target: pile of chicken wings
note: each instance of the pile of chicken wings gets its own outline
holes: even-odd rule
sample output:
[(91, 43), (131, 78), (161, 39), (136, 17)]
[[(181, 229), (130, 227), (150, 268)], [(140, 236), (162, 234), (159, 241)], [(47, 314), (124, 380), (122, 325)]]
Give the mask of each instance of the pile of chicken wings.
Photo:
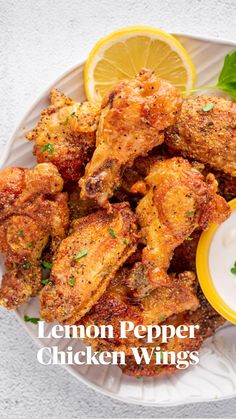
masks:
[(30, 169), (14, 167), (7, 168), (0, 173), (0, 250), (5, 259), (5, 268), (0, 291), (0, 304), (8, 309), (14, 309), (39, 293), (41, 318), (48, 322), (57, 321), (62, 324), (113, 324), (115, 339), (88, 339), (95, 350), (125, 350), (127, 362), (122, 368), (129, 375), (158, 375), (177, 371), (174, 365), (136, 364), (129, 347), (149, 345), (142, 339), (120, 339), (119, 334), (119, 321), (130, 320), (137, 324), (199, 324), (200, 328), (195, 342), (173, 338), (165, 350), (196, 350), (224, 321), (207, 302), (199, 289), (195, 265), (195, 257), (198, 240), (202, 231), (208, 228), (209, 223), (222, 223), (230, 216), (230, 208), (227, 201), (236, 196), (236, 104), (222, 98), (205, 96), (183, 98), (176, 88), (147, 69), (143, 69), (133, 80), (124, 80), (113, 87), (103, 99), (101, 104), (77, 103), (54, 88), (50, 94), (51, 105), (42, 113), (36, 128), (27, 134), (27, 139), (33, 142), (37, 165)]

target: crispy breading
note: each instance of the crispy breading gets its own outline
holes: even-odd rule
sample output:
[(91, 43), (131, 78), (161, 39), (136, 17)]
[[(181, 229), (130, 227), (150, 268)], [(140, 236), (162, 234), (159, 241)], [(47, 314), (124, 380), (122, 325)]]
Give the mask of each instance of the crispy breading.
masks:
[[(236, 177), (236, 104), (223, 98), (202, 95), (202, 96), (188, 98), (183, 103), (180, 116), (175, 126), (167, 130), (165, 140), (168, 145), (175, 150), (180, 151), (183, 156), (194, 158), (215, 168)], [(211, 109), (207, 110), (207, 106), (208, 104)]]
[(88, 199), (82, 200), (80, 196), (80, 189), (78, 185), (78, 182), (69, 182), (71, 183), (67, 183), (64, 189), (68, 194), (69, 197), (68, 202), (69, 207), (70, 211), (70, 217), (71, 221), (72, 221), (78, 218), (84, 217), (96, 211), (101, 208), (92, 199)]
[(129, 274), (129, 269), (123, 268), (116, 276), (107, 290), (100, 299), (97, 304), (93, 306), (89, 313), (81, 319), (80, 323), (85, 325), (94, 324), (113, 325), (114, 339), (103, 339), (99, 338), (95, 339), (86, 339), (92, 346), (94, 350), (110, 350), (123, 351), (130, 355), (131, 347), (146, 344), (145, 335), (142, 340), (137, 339), (131, 331), (126, 339), (120, 337), (120, 321), (131, 321), (136, 325), (142, 324), (144, 325), (159, 324), (174, 313), (179, 313), (188, 310), (197, 310), (199, 303), (196, 294), (196, 276), (191, 272), (184, 272), (177, 276), (173, 274), (172, 278), (171, 287), (160, 287), (141, 300), (135, 300), (131, 295), (129, 288), (125, 285), (126, 279)]
[[(195, 330), (195, 339), (188, 338), (182, 339), (175, 336), (165, 344), (158, 342), (143, 346), (148, 348), (159, 346), (161, 351), (165, 352), (174, 351), (176, 354), (181, 351), (198, 351), (206, 339), (214, 334), (218, 328), (224, 324), (225, 320), (221, 316), (217, 314), (207, 301), (201, 292), (199, 292), (200, 306), (195, 312), (189, 311), (175, 315), (166, 322), (167, 325), (171, 324), (176, 327), (179, 325), (198, 325), (200, 326), (199, 330)], [(163, 374), (172, 374), (180, 371), (175, 364), (173, 365), (156, 364), (153, 357), (149, 365), (143, 362), (139, 365), (136, 362), (132, 354), (131, 356), (126, 356), (126, 365), (119, 365), (119, 366), (125, 374), (133, 376), (157, 376)]]
[(142, 255), (142, 261), (135, 264), (129, 279), (129, 285), (134, 291), (134, 295), (139, 296), (144, 295), (157, 286), (170, 286), (170, 280), (167, 273), (173, 253), (174, 249), (182, 243), (197, 228), (206, 229), (209, 222), (214, 222), (219, 223), (225, 221), (230, 214), (230, 207), (223, 198), (216, 193), (217, 185), (213, 175), (208, 175), (205, 180), (203, 176), (199, 171), (192, 167), (188, 161), (180, 157), (156, 162), (151, 168), (149, 175), (145, 178), (150, 189), (147, 193), (139, 202), (136, 212), (141, 229), (142, 236), (146, 242), (146, 246), (143, 250)]
[(41, 288), (42, 273), (41, 266), (41, 258), (42, 252), (51, 237), (52, 241), (52, 251), (56, 251), (60, 242), (65, 236), (69, 221), (69, 212), (67, 204), (67, 194), (60, 192), (63, 187), (63, 181), (56, 167), (50, 163), (44, 163), (36, 166), (32, 169), (14, 168), (7, 168), (0, 173), (0, 251), (4, 254), (6, 272), (3, 277), (0, 293), (0, 305), (9, 309), (13, 309), (25, 302)]
[(77, 103), (54, 88), (50, 93), (51, 104), (47, 109), (42, 112), (40, 120), (34, 130), (26, 135), (27, 139), (35, 141), (34, 152), (38, 162), (51, 162), (55, 164), (64, 180), (69, 181), (78, 181), (82, 174), (85, 166), (89, 160), (95, 147), (96, 132), (99, 118), (99, 108), (87, 102), (81, 103)]
[(138, 237), (134, 214), (131, 211), (128, 203), (121, 203), (112, 206), (112, 214), (107, 214), (106, 210), (100, 210), (86, 217), (75, 220), (72, 224), (73, 229), (72, 234), (62, 241), (54, 261), (50, 278), (51, 284), (44, 287), (40, 295), (41, 305), (41, 317), (47, 321), (52, 321), (56, 320), (63, 323), (72, 324), (80, 319), (99, 299), (106, 289), (111, 279), (129, 256), (136, 250)]
[(150, 70), (143, 69), (133, 80), (126, 80), (119, 83), (103, 98), (101, 114), (96, 141), (96, 149), (91, 160), (86, 167), (85, 173), (84, 177), (80, 180), (81, 192), (81, 196), (94, 198), (101, 206), (108, 206), (108, 198), (112, 196), (114, 190), (121, 182), (121, 176), (123, 169), (127, 166), (132, 166), (134, 159), (146, 153), (154, 147), (162, 143), (164, 140), (163, 130), (169, 126), (174, 124), (177, 118), (182, 103), (182, 99), (176, 89), (166, 81), (159, 78)]

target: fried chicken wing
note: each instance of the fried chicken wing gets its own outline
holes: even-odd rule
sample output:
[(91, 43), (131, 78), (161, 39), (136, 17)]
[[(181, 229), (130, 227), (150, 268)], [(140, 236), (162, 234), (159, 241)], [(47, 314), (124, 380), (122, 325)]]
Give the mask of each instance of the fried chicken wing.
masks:
[(163, 130), (176, 122), (176, 119), (181, 106), (182, 100), (176, 89), (166, 81), (159, 78), (151, 71), (144, 69), (132, 80), (126, 80), (118, 84), (107, 94), (103, 100), (100, 120), (96, 140), (96, 149), (90, 162), (86, 167), (85, 173), (84, 177), (80, 179), (81, 192), (81, 196), (94, 198), (101, 206), (108, 206), (108, 198), (112, 196), (114, 188), (118, 186), (121, 182), (121, 172), (127, 166), (131, 166), (135, 158), (146, 153), (154, 147), (162, 143), (164, 139)]
[(236, 104), (222, 98), (202, 95), (204, 96), (190, 97), (183, 102), (181, 113), (175, 126), (167, 130), (165, 141), (174, 150), (180, 151), (183, 156), (193, 158), (208, 164), (214, 168), (232, 176), (236, 177)]
[(67, 204), (67, 194), (61, 192), (63, 185), (63, 181), (56, 167), (50, 163), (42, 163), (31, 169), (15, 168), (7, 168), (0, 173), (0, 250), (5, 257), (5, 265), (6, 271), (3, 276), (0, 292), (0, 305), (9, 309), (13, 309), (25, 302), (41, 288), (42, 275), (41, 264), (41, 254), (51, 236), (52, 240), (52, 250), (56, 251), (60, 241), (65, 236), (69, 220), (69, 212)]
[[(167, 320), (166, 324), (171, 324), (176, 327), (180, 325), (198, 325), (201, 327), (195, 333), (195, 339), (188, 338), (182, 339), (175, 336), (165, 344), (158, 343), (161, 351), (172, 352), (176, 353), (183, 351), (195, 351), (199, 350), (205, 340), (214, 334), (218, 328), (224, 324), (225, 320), (219, 315), (214, 310), (207, 301), (201, 292), (199, 292), (200, 306), (195, 312), (189, 311), (178, 314)], [(136, 362), (132, 354), (131, 356), (126, 356), (126, 365), (119, 365), (119, 366), (125, 374), (133, 376), (156, 376), (164, 374), (173, 374), (180, 370), (176, 368), (176, 364), (164, 364), (164, 358), (161, 364), (156, 364), (153, 356), (149, 365), (143, 362), (139, 366)], [(147, 345), (145, 346), (151, 348), (157, 345), (157, 343)]]
[(66, 185), (64, 189), (68, 194), (69, 200), (68, 198), (68, 203), (70, 211), (70, 217), (71, 221), (72, 221), (78, 218), (84, 217), (96, 211), (101, 208), (96, 204), (95, 200), (89, 199), (82, 200), (80, 196), (80, 189), (78, 185), (78, 182), (71, 182)]
[(146, 340), (145, 333), (143, 339), (137, 339), (131, 331), (127, 338), (120, 338), (120, 321), (131, 321), (136, 325), (148, 325), (161, 323), (175, 313), (179, 313), (188, 310), (197, 310), (199, 303), (196, 293), (196, 278), (194, 273), (190, 272), (184, 272), (178, 276), (172, 275), (171, 288), (161, 287), (153, 291), (146, 297), (139, 301), (132, 298), (129, 289), (125, 284), (127, 278), (129, 274), (129, 270), (123, 267), (112, 281), (106, 292), (102, 296), (95, 306), (93, 306), (89, 313), (81, 319), (80, 324), (88, 325), (93, 324), (112, 325), (114, 333), (114, 338), (110, 339), (103, 339), (99, 338), (93, 339), (87, 339), (94, 350), (102, 350), (123, 351), (127, 354), (131, 353), (130, 347), (146, 345)]
[(152, 166), (149, 175), (145, 178), (150, 189), (146, 195), (141, 199), (136, 209), (137, 216), (142, 232), (142, 236), (146, 242), (146, 246), (143, 250), (142, 255), (142, 262), (138, 262), (134, 267), (129, 280), (129, 284), (135, 290), (135, 295), (140, 296), (145, 295), (152, 287), (169, 285), (170, 281), (167, 273), (173, 253), (174, 249), (182, 243), (197, 228), (203, 229), (207, 228), (209, 222), (222, 223), (230, 214), (230, 208), (224, 199), (216, 193), (217, 183), (212, 175), (208, 175), (205, 181), (203, 176), (199, 171), (192, 167), (188, 161), (182, 158), (174, 158), (157, 162)]
[(40, 121), (32, 132), (27, 133), (27, 139), (35, 141), (34, 152), (38, 162), (51, 162), (55, 164), (65, 181), (78, 181), (83, 172), (85, 165), (89, 160), (95, 147), (96, 132), (99, 116), (99, 109), (95, 106), (87, 102), (81, 103), (77, 103), (54, 88), (50, 93), (51, 104), (47, 109), (42, 112)]
[(113, 205), (112, 210), (112, 214), (107, 214), (106, 210), (100, 210), (86, 217), (75, 220), (72, 224), (73, 229), (72, 234), (62, 241), (57, 254), (54, 260), (50, 280), (52, 284), (45, 286), (41, 293), (41, 317), (47, 321), (57, 321), (72, 324), (80, 319), (98, 300), (105, 291), (111, 279), (129, 256), (136, 250), (138, 235), (137, 237), (135, 218), (127, 203), (123, 203)]
[(185, 270), (189, 270), (195, 272), (196, 272), (196, 253), (199, 240), (202, 233), (201, 229), (197, 229), (178, 246), (174, 251), (173, 257), (172, 257), (169, 270), (171, 272), (180, 273)]

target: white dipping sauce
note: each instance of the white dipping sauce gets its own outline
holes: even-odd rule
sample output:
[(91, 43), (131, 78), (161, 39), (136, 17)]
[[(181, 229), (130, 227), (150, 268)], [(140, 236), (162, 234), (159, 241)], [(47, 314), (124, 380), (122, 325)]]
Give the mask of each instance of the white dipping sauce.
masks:
[(236, 261), (236, 211), (233, 211), (228, 220), (227, 220), (218, 227), (212, 241), (209, 252), (209, 270), (215, 287), (218, 293), (224, 301), (232, 310), (236, 311), (236, 275), (230, 272)]

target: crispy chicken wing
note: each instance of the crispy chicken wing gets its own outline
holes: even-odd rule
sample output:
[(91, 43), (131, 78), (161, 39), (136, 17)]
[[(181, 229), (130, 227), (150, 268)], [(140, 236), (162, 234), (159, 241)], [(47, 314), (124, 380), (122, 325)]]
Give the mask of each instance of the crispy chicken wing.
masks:
[(68, 203), (70, 211), (70, 217), (71, 221), (76, 219), (79, 218), (84, 217), (96, 211), (101, 208), (96, 204), (95, 200), (89, 199), (82, 200), (80, 196), (80, 189), (78, 185), (78, 182), (72, 182), (67, 184), (65, 188), (65, 189), (68, 194), (69, 200), (68, 198)]
[[(196, 331), (194, 339), (188, 338), (182, 339), (175, 336), (175, 337), (169, 340), (167, 344), (162, 344), (158, 342), (145, 346), (150, 348), (157, 345), (159, 346), (161, 351), (171, 352), (177, 353), (181, 351), (195, 351), (199, 350), (205, 340), (214, 334), (219, 327), (223, 325), (225, 321), (221, 316), (217, 314), (207, 301), (201, 292), (199, 292), (200, 306), (195, 312), (189, 311), (178, 314), (168, 319), (167, 324), (171, 324), (176, 327), (179, 325), (198, 325), (201, 327)], [(163, 374), (172, 374), (179, 371), (176, 367), (176, 365), (164, 364), (164, 358), (161, 364), (156, 364), (153, 357), (149, 365), (143, 362), (139, 365), (135, 362), (133, 355), (130, 356), (126, 356), (126, 365), (120, 365), (120, 367), (124, 373), (133, 376), (155, 376)]]
[(78, 180), (82, 174), (85, 166), (91, 156), (95, 146), (96, 131), (99, 117), (99, 111), (97, 107), (87, 102), (81, 103), (77, 103), (54, 88), (51, 92), (51, 104), (47, 109), (42, 112), (40, 121), (32, 132), (27, 133), (27, 139), (35, 141), (34, 152), (38, 162), (51, 162), (55, 164), (65, 181)]
[(41, 293), (41, 317), (48, 321), (57, 321), (72, 324), (80, 319), (98, 300), (105, 291), (111, 279), (129, 256), (136, 248), (136, 243), (138, 238), (136, 230), (135, 218), (127, 203), (114, 204), (112, 214), (107, 214), (106, 210), (100, 210), (88, 216), (74, 221), (72, 234), (62, 241), (54, 261), (51, 273), (51, 285), (45, 286)]
[(63, 181), (56, 167), (50, 163), (42, 163), (31, 169), (15, 168), (7, 168), (0, 173), (0, 250), (5, 257), (6, 272), (3, 277), (0, 293), (0, 304), (9, 309), (13, 309), (25, 302), (41, 288), (42, 273), (41, 266), (41, 254), (51, 236), (52, 240), (52, 250), (56, 251), (60, 241), (65, 236), (69, 220), (69, 212), (67, 204), (67, 194), (59, 192), (63, 189)]
[(139, 301), (132, 298), (129, 289), (125, 284), (127, 278), (129, 274), (129, 269), (123, 268), (118, 273), (111, 283), (109, 287), (97, 303), (92, 308), (89, 313), (81, 319), (80, 324), (88, 325), (91, 324), (113, 325), (114, 339), (103, 339), (99, 338), (95, 339), (87, 339), (94, 350), (102, 350), (123, 351), (129, 355), (132, 346), (141, 346), (146, 344), (145, 333), (143, 339), (137, 339), (131, 331), (127, 338), (120, 338), (120, 321), (131, 321), (137, 325), (143, 324), (145, 325), (158, 324), (164, 321), (174, 313), (179, 313), (188, 310), (197, 310), (199, 303), (196, 294), (196, 276), (191, 272), (184, 272), (178, 276), (173, 275), (172, 278), (171, 288), (161, 287), (153, 291), (146, 297)]
[(81, 196), (94, 198), (101, 206), (108, 206), (108, 198), (112, 196), (114, 188), (121, 183), (121, 172), (127, 166), (131, 166), (135, 158), (147, 152), (156, 146), (162, 143), (164, 138), (163, 130), (171, 125), (175, 123), (182, 101), (180, 95), (175, 88), (166, 81), (159, 78), (151, 71), (144, 69), (132, 80), (126, 80), (118, 84), (107, 94), (102, 103), (102, 108), (96, 140), (96, 149), (90, 162), (86, 167), (85, 173), (84, 177), (80, 180), (80, 184), (82, 191)]
[(137, 296), (145, 295), (152, 287), (169, 285), (170, 281), (167, 273), (173, 253), (174, 249), (182, 243), (197, 228), (206, 229), (209, 222), (222, 223), (230, 214), (230, 207), (222, 197), (216, 194), (217, 184), (213, 175), (208, 175), (205, 181), (203, 176), (199, 171), (192, 167), (188, 161), (182, 158), (174, 158), (157, 162), (152, 166), (149, 175), (145, 178), (150, 189), (146, 195), (141, 199), (136, 209), (137, 214), (143, 237), (146, 242), (146, 246), (143, 250), (142, 255), (142, 262), (138, 262), (134, 267), (131, 275), (129, 281), (130, 286), (134, 289)]
[(181, 113), (175, 126), (167, 130), (165, 141), (172, 148), (179, 151), (186, 157), (194, 158), (215, 168), (236, 177), (236, 104), (222, 98), (208, 96), (204, 96), (190, 97), (183, 102)]

